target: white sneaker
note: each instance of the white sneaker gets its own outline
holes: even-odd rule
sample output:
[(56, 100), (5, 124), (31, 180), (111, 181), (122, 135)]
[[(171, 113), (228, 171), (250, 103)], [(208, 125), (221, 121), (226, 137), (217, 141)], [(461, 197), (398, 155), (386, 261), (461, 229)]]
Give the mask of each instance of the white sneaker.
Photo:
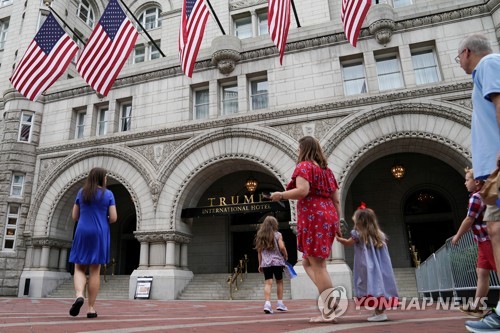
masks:
[(279, 311), (285, 312), (289, 310), (288, 309), (284, 304), (285, 303), (279, 302), (277, 305), (276, 310)]
[(370, 322), (380, 322), (387, 321), (387, 315), (384, 313), (380, 314), (375, 314), (367, 319)]
[(269, 302), (265, 302), (264, 308), (264, 312), (267, 314), (272, 314), (273, 312), (271, 305), (271, 303)]

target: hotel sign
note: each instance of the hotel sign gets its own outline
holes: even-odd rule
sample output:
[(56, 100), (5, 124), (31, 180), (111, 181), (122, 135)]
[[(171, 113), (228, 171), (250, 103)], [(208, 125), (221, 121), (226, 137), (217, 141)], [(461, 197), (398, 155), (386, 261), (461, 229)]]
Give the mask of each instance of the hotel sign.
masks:
[(181, 217), (186, 218), (217, 216), (251, 213), (256, 213), (261, 212), (261, 213), (281, 211), (290, 211), (289, 202), (283, 202), (284, 205), (264, 199), (262, 194), (250, 195), (223, 197), (215, 197), (207, 198), (208, 206), (183, 209)]

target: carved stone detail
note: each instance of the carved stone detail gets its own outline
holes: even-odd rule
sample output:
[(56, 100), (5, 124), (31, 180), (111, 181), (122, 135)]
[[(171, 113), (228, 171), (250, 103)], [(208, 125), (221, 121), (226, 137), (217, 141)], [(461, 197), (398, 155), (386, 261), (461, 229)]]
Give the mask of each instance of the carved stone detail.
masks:
[(157, 169), (175, 149), (176, 149), (185, 141), (179, 140), (168, 142), (146, 145), (135, 146), (129, 147), (143, 156)]
[(394, 19), (394, 10), (391, 5), (385, 4), (376, 4), (371, 7), (368, 13), (367, 18), (370, 33), (374, 36), (378, 43), (385, 46), (388, 42), (389, 43), (396, 26)]
[(461, 99), (450, 100), (448, 101), (459, 105), (460, 105), (469, 109), (472, 111), (472, 99), (470, 98), (465, 98)]
[(174, 241), (181, 244), (189, 244), (192, 238), (192, 235), (191, 235), (176, 231), (150, 231), (146, 232), (136, 231), (135, 230), (134, 235), (139, 242), (145, 242), (154, 243), (170, 241)]
[[(298, 141), (302, 137), (306, 135), (311, 135), (318, 139), (323, 138), (329, 131), (342, 117), (335, 117), (337, 118), (323, 119), (313, 122), (307, 122), (291, 124), (287, 124), (275, 126), (273, 128), (277, 129), (293, 138)], [(303, 127), (309, 125), (314, 124), (314, 134), (304, 133)]]
[(64, 240), (48, 238), (32, 238), (32, 246), (44, 247), (65, 248), (67, 249), (71, 248), (72, 243), (73, 242)]
[(55, 167), (55, 166), (59, 164), (66, 157), (60, 157), (58, 158), (42, 159), (40, 164), (38, 182), (39, 184), (43, 182), (49, 173), (53, 171)]
[(236, 10), (250, 7), (258, 5), (267, 3), (267, 0), (234, 0), (229, 2), (229, 8), (232, 12), (232, 10)]
[(227, 75), (231, 73), (235, 68), (237, 63), (241, 58), (240, 53), (234, 50), (219, 50), (212, 54), (212, 61), (217, 67), (222, 74)]

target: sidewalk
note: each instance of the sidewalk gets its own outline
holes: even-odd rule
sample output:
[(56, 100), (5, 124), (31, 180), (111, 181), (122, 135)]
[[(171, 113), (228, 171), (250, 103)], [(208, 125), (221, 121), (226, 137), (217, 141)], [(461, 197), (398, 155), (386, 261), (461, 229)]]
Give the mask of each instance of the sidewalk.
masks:
[(96, 304), (98, 318), (86, 319), (86, 303), (82, 308), (79, 317), (72, 317), (67, 314), (74, 299), (56, 299), (0, 298), (0, 332), (10, 333), (27, 332), (33, 333), (44, 332), (56, 333), (61, 332), (99, 332), (114, 333), (147, 332), (254, 332), (262, 333), (291, 332), (309, 333), (326, 332), (347, 332), (366, 333), (399, 332), (397, 333), (466, 332), (464, 321), (476, 319), (467, 316), (456, 310), (438, 310), (434, 307), (418, 311), (391, 310), (387, 312), (390, 321), (379, 323), (372, 323), (365, 321), (371, 312), (364, 310), (356, 310), (352, 302), (347, 311), (339, 320), (337, 324), (309, 324), (308, 318), (319, 314), (315, 300), (290, 300), (286, 302), (289, 312), (265, 315), (262, 310), (263, 302), (259, 301), (168, 301), (146, 300), (98, 300)]

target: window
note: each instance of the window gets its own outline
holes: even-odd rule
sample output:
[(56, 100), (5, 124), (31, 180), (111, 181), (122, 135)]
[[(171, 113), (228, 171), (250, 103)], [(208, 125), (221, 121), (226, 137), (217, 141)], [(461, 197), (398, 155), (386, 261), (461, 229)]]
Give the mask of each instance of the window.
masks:
[[(145, 29), (148, 30), (156, 28), (161, 26), (161, 20), (159, 19), (160, 15), (160, 9), (158, 8), (149, 8), (142, 12), (142, 13), (139, 18), (139, 20)], [(139, 32), (141, 29), (139, 26), (138, 28)]]
[(412, 52), (411, 57), (412, 55), (413, 68), (414, 66), (416, 84), (419, 85), (437, 82), (440, 81), (440, 77), (436, 61), (436, 58), (433, 50), (423, 50), (425, 51)]
[(404, 87), (403, 79), (398, 58), (399, 57), (395, 56), (388, 56), (381, 58), (376, 59), (376, 64), (379, 87), (381, 91), (385, 90), (398, 89)]
[(268, 16), (267, 12), (262, 12), (264, 13), (260, 13), (257, 15), (258, 19), (258, 30), (259, 36), (262, 35), (267, 35), (268, 33), (268, 19), (267, 21)]
[(6, 20), (0, 21), (0, 50), (3, 50), (4, 48), (7, 37), (7, 35), (9, 27), (9, 21), (8, 19)]
[(94, 11), (88, 0), (80, 0), (80, 2), (77, 11), (77, 16), (81, 19), (89, 26), (92, 28), (94, 27), (95, 19)]
[(20, 174), (14, 173), (12, 179), (12, 181), (10, 195), (11, 196), (21, 197), (23, 192), (24, 180), (24, 174)]
[(343, 75), (344, 87), (345, 96), (366, 93), (367, 91), (367, 85), (366, 81), (364, 65), (362, 61), (353, 63), (342, 64)]
[(249, 38), (253, 36), (252, 29), (252, 25), (251, 18), (249, 15), (241, 18), (234, 19), (234, 26), (235, 36), (241, 39)]
[(237, 84), (230, 84), (222, 86), (222, 104), (223, 114), (226, 115), (233, 114), (238, 112), (238, 88)]
[(142, 43), (141, 45), (137, 45), (134, 49), (133, 63), (140, 63), (145, 61), (145, 47)]
[(209, 117), (209, 89), (207, 88), (208, 89), (203, 89), (195, 90), (194, 93), (194, 119), (208, 119)]
[(129, 131), (131, 128), (132, 108), (132, 104), (131, 103), (121, 104), (120, 123), (120, 130), (123, 131)]
[(97, 133), (95, 133), (99, 136), (108, 134), (109, 111), (108, 107), (103, 107), (98, 110), (97, 131)]
[(250, 81), (251, 96), (251, 109), (254, 110), (264, 109), (268, 108), (268, 83), (267, 78), (263, 78), (259, 79), (255, 79)]
[(412, 4), (412, 0), (392, 0), (393, 4), (393, 7), (396, 8), (407, 6), (411, 5)]
[(85, 119), (86, 112), (84, 111), (80, 111), (77, 113), (76, 122), (76, 129), (75, 134), (76, 132), (76, 138), (82, 138), (84, 137)]
[[(150, 50), (149, 55), (149, 60), (153, 60), (159, 58), (161, 56), (159, 51), (157, 47), (156, 49), (156, 46), (152, 44), (150, 44), (149, 47)], [(159, 41), (155, 41), (159, 48), (161, 48), (161, 44)]]
[(18, 141), (25, 142), (30, 142), (31, 138), (32, 129), (33, 121), (34, 114), (31, 112), (22, 112), (21, 117), (21, 122), (20, 126), (19, 133)]
[(18, 222), (20, 210), (20, 206), (16, 204), (9, 204), (7, 208), (7, 219), (5, 227), (3, 250), (14, 250), (15, 246), (15, 242)]

